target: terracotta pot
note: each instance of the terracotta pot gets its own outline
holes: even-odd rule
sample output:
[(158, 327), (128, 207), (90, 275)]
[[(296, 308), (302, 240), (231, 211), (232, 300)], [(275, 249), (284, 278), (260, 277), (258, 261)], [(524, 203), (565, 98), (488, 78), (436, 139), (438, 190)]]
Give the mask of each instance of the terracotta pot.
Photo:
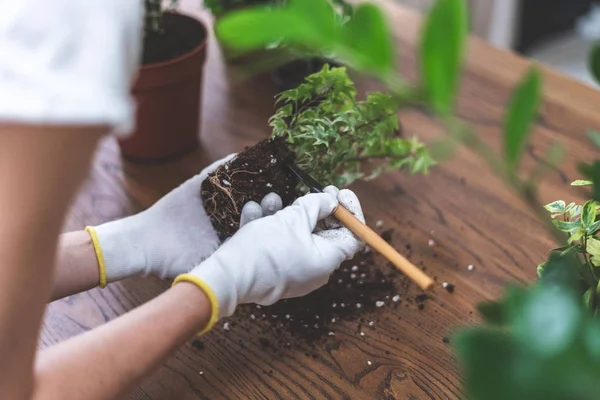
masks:
[(200, 43), (192, 50), (178, 57), (162, 62), (143, 65), (133, 89), (133, 94), (137, 101), (136, 129), (132, 137), (119, 142), (123, 157), (132, 161), (150, 163), (170, 161), (195, 150), (199, 144), (202, 79), (203, 68), (206, 57), (207, 41), (207, 29), (200, 21), (181, 14), (169, 14), (168, 18), (187, 19), (198, 25), (203, 33)]

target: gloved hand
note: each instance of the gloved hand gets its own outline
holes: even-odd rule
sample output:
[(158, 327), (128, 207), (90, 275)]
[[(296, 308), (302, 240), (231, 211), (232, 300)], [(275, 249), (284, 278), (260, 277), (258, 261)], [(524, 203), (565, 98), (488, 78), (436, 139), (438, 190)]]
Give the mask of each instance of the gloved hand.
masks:
[(136, 72), (141, 53), (143, 3), (139, 0), (56, 0), (50, 1), (20, 0), (3, 3), (0, 15), (0, 113), (0, 121), (52, 124), (105, 125), (115, 129), (116, 133), (128, 134), (133, 126), (134, 104), (130, 96), (131, 82)]
[(338, 223), (328, 222), (329, 229), (314, 232), (318, 222), (331, 215), (338, 205), (338, 201), (364, 223), (364, 218), (359, 202), (354, 193), (348, 190), (339, 190), (329, 186), (324, 194), (309, 194), (300, 198), (290, 206), (272, 216), (266, 217), (246, 225), (216, 251), (212, 256), (188, 273), (177, 277), (174, 284), (184, 281), (193, 283), (203, 290), (211, 302), (212, 308), (211, 320), (203, 332), (211, 328), (219, 318), (231, 316), (238, 304), (251, 303), (270, 305), (281, 299), (303, 296), (327, 283), (329, 276), (344, 260), (352, 258), (363, 244), (353, 233)]
[[(201, 182), (220, 165), (230, 160), (235, 155), (231, 155), (212, 164), (200, 173), (169, 193), (148, 209), (138, 214), (95, 227), (87, 227), (93, 242), (100, 269), (100, 288), (108, 283), (136, 275), (155, 275), (161, 278), (171, 278), (189, 271), (213, 253), (221, 243), (204, 209), (200, 193)], [(282, 200), (277, 194), (270, 194), (265, 197), (260, 205), (253, 202), (246, 204), (242, 210), (241, 225), (263, 216), (272, 214), (282, 208)]]

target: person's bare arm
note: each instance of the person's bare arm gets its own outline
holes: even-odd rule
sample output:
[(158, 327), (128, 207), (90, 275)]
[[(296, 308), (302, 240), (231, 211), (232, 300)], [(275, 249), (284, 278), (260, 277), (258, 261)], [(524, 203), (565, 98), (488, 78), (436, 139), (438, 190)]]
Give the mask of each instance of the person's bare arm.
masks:
[(100, 275), (97, 259), (92, 241), (89, 233), (83, 230), (62, 234), (59, 239), (59, 243), (57, 251), (57, 261), (51, 298), (52, 301), (91, 289), (99, 285)]
[(34, 400), (41, 400), (95, 400), (119, 398), (124, 397), (140, 383), (142, 379), (155, 369), (171, 354), (207, 324), (211, 315), (211, 306), (204, 293), (193, 285), (188, 283), (181, 283), (149, 302), (107, 324), (41, 352), (36, 365)]
[(0, 366), (0, 392), (2, 398), (19, 399), (29, 398), (33, 389), (33, 365), (39, 330), (45, 306), (50, 296), (57, 239), (68, 207), (79, 185), (86, 175), (92, 154), (101, 135), (106, 131), (106, 127), (66, 127), (14, 125), (2, 124), (0, 128), (0, 211), (2, 215), (0, 226), (0, 333), (0, 352), (2, 359)]
[[(37, 340), (44, 309), (52, 291), (53, 265), (60, 231), (67, 209), (78, 186), (85, 176), (93, 150), (104, 128), (66, 128), (10, 126), (0, 126), (0, 208), (3, 214), (3, 222), (0, 226), (0, 324), (0, 355), (0, 397), (14, 399), (100, 399), (113, 398), (131, 389), (170, 353), (207, 324), (211, 314), (210, 306), (202, 291), (189, 284), (179, 285), (141, 307), (110, 323), (78, 337), (69, 340), (36, 355)], [(84, 250), (84, 262), (91, 267), (93, 258)], [(80, 247), (75, 239), (74, 248)]]

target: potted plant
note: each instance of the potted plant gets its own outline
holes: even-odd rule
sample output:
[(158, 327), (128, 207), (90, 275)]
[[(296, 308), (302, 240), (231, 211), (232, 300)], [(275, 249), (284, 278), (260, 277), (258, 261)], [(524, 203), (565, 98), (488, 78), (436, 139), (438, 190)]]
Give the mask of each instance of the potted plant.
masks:
[(391, 96), (380, 93), (370, 93), (365, 100), (357, 100), (355, 87), (344, 68), (331, 68), (326, 64), (320, 72), (308, 76), (303, 84), (296, 88), (279, 94), (277, 98), (278, 109), (269, 121), (273, 129), (271, 138), (245, 150), (235, 158), (212, 173), (202, 184), (201, 190), (205, 208), (220, 237), (224, 239), (234, 234), (239, 226), (241, 208), (248, 200), (258, 201), (271, 192), (279, 193), (285, 205), (291, 204), (303, 191), (294, 175), (285, 164), (294, 163), (323, 183), (344, 187), (359, 179), (373, 179), (383, 172), (404, 167), (412, 173), (426, 172), (434, 163), (424, 145), (415, 138), (402, 138), (394, 101)]
[[(145, 27), (142, 58), (142, 65), (132, 91), (137, 101), (136, 129), (132, 137), (119, 142), (122, 155), (129, 160), (144, 162), (159, 162), (173, 159), (192, 151), (198, 146), (202, 76), (203, 67), (206, 56), (207, 30), (201, 22), (191, 17), (169, 10), (164, 9), (160, 0), (145, 0)], [(175, 6), (178, 0), (171, 0), (171, 6)]]

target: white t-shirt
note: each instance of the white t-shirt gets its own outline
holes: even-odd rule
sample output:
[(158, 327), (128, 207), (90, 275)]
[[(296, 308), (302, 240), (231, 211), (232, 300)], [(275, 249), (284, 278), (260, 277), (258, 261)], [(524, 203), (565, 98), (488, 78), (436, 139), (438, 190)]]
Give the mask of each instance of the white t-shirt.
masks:
[(0, 121), (22, 123), (67, 124), (109, 124), (119, 136), (125, 136), (133, 130), (134, 103), (130, 95), (130, 87), (140, 60), (143, 17), (143, 2), (139, 0), (17, 0), (3, 2), (0, 13)]

